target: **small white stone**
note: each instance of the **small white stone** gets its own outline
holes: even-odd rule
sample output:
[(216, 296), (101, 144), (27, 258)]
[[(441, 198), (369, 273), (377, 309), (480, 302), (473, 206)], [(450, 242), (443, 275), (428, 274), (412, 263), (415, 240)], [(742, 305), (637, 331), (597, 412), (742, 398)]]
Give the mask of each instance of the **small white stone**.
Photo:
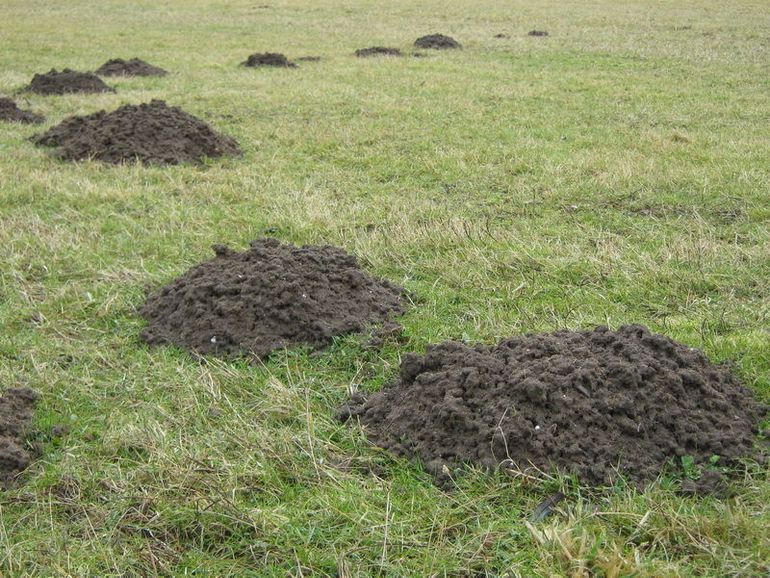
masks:
[(536, 431), (541, 429), (541, 426), (540, 425), (536, 425), (534, 429), (536, 430)]
[(217, 340), (216, 336), (214, 336), (210, 339), (211, 343), (216, 343), (217, 341)]

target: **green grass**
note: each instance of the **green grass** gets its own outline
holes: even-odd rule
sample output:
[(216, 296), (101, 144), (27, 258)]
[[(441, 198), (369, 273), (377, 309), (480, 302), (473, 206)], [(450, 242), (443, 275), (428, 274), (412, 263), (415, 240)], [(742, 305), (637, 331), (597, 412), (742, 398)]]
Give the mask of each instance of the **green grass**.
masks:
[[(215, 576), (761, 576), (770, 571), (770, 485), (767, 468), (755, 468), (735, 483), (733, 499), (680, 498), (669, 483), (589, 497), (573, 490), (558, 514), (534, 526), (525, 523), (533, 508), (563, 481), (538, 484), (470, 471), (449, 494), (435, 488), (420, 468), (370, 447), (361, 431), (336, 423), (331, 415), (352, 389), (374, 390), (395, 374), (400, 354), (449, 337), (492, 341), (523, 332), (640, 322), (726, 362), (764, 399), (770, 402), (770, 137), (768, 132), (770, 21), (765, 1), (575, 2), (353, 2), (267, 0), (269, 9), (245, 0), (155, 2), (4, 0), (0, 42), (0, 93), (9, 95), (50, 67), (93, 70), (109, 58), (136, 56), (173, 71), (169, 78), (116, 80), (117, 94), (55, 97), (16, 95), (17, 100), (56, 123), (65, 117), (160, 97), (204, 119), (243, 144), (244, 157), (199, 167), (146, 168), (61, 163), (26, 140), (37, 128), (4, 124), (0, 133), (0, 387), (27, 385), (43, 393), (37, 420), (43, 457), (26, 472), (26, 485), (0, 495), (0, 575), (62, 576), (200, 575)], [(287, 242), (337, 244), (357, 254), (367, 269), (413, 290), (417, 304), (403, 319), (409, 342), (370, 352), (357, 336), (344, 337), (318, 356), (295, 350), (277, 354), (263, 367), (199, 358), (171, 348), (147, 349), (137, 338), (143, 324), (136, 313), (146, 294), (210, 255), (213, 242), (241, 247), (267, 231)], [(422, 58), (356, 60), (354, 49), (380, 44), (408, 49), (416, 37), (434, 31), (456, 36), (466, 49)], [(255, 50), (324, 57), (297, 70), (246, 70), (236, 65)], [(60, 440), (47, 434), (58, 423), (71, 430)], [(551, 31), (548, 39), (525, 36), (533, 27)]]

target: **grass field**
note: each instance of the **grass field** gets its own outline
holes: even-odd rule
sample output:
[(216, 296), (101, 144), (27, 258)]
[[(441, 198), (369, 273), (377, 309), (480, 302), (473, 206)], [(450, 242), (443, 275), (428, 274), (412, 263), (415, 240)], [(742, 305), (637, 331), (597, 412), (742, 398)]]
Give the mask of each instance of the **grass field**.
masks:
[[(573, 488), (557, 514), (535, 526), (525, 522), (536, 505), (566, 481), (537, 484), (471, 471), (457, 480), (457, 490), (443, 493), (420, 468), (371, 447), (360, 430), (336, 423), (331, 416), (352, 389), (375, 390), (395, 374), (401, 354), (450, 337), (489, 342), (522, 332), (640, 323), (732, 364), (745, 383), (770, 402), (770, 14), (765, 1), (501, 2), (274, 0), (168, 1), (3, 0), (0, 34), (0, 92), (49, 117), (47, 127), (66, 117), (162, 97), (240, 141), (244, 157), (205, 165), (162, 168), (61, 163), (26, 140), (40, 128), (7, 124), (0, 128), (0, 387), (26, 385), (43, 393), (37, 420), (42, 458), (27, 471), (23, 487), (0, 494), (0, 576), (110, 576), (764, 576), (770, 571), (770, 483), (767, 468), (750, 468), (727, 500), (682, 498), (664, 481), (642, 493), (628, 489), (587, 496)], [(136, 312), (147, 294), (211, 255), (210, 245), (225, 242), (239, 249), (265, 233), (293, 243), (332, 243), (357, 254), (368, 271), (402, 284), (416, 295), (414, 308), (403, 318), (408, 343), (371, 351), (358, 335), (340, 339), (319, 355), (293, 349), (273, 356), (264, 367), (199, 358), (173, 348), (147, 348), (137, 339), (143, 325)], [(173, 72), (168, 78), (109, 80), (117, 94), (53, 97), (14, 94), (34, 75), (54, 67), (93, 70), (109, 58), (137, 56)], [(437, 31), (462, 41), (465, 50), (416, 58), (355, 59), (354, 49), (380, 44), (408, 50), (414, 38)], [(248, 70), (236, 65), (257, 50), (323, 57), (296, 70)], [(533, 27), (551, 32), (547, 39), (526, 36)], [(58, 439), (48, 434), (56, 424), (70, 431)]]

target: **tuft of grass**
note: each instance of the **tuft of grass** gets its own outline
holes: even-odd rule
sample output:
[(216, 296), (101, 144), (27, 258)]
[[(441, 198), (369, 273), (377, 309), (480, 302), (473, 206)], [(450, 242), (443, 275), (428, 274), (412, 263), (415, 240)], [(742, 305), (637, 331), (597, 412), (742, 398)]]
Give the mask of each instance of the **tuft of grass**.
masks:
[[(39, 127), (4, 125), (0, 140), (0, 386), (31, 386), (43, 394), (37, 421), (42, 458), (25, 473), (25, 485), (0, 495), (0, 573), (7, 575), (105, 576), (205, 574), (219, 576), (763, 576), (770, 571), (768, 467), (751, 467), (725, 500), (683, 498), (665, 479), (642, 493), (620, 488), (601, 496), (581, 494), (566, 480), (535, 481), (468, 470), (451, 493), (438, 490), (418, 465), (395, 459), (367, 443), (364, 432), (331, 419), (351, 390), (375, 390), (395, 375), (401, 354), (449, 338), (490, 341), (516, 333), (638, 322), (706, 351), (712, 359), (728, 363), (761, 398), (770, 401), (770, 226), (767, 109), (768, 24), (762, 2), (551, 3), (519, 1), (356, 3), (230, 0), (215, 7), (201, 0), (161, 2), (54, 2), (5, 0), (0, 45), (0, 90), (48, 117), (48, 127), (68, 116), (163, 98), (240, 140), (245, 156), (197, 167), (106, 166), (94, 163), (63, 164), (27, 140)], [(197, 358), (174, 348), (148, 348), (137, 339), (143, 325), (136, 313), (146, 294), (210, 255), (213, 242), (241, 247), (262, 234), (297, 243), (331, 243), (356, 253), (367, 270), (402, 284), (414, 293), (415, 306), (404, 316), (406, 342), (367, 350), (358, 336), (343, 337), (322, 353), (280, 351), (261, 366)], [(110, 58), (137, 56), (171, 71), (170, 77), (114, 79), (117, 94), (50, 97), (16, 93), (37, 73), (54, 67), (93, 70)], [(414, 38), (435, 31), (456, 37), (465, 49), (421, 58), (358, 60), (356, 49), (380, 43), (410, 52)], [(248, 70), (237, 66), (249, 53), (268, 50), (323, 58), (294, 70)], [(532, 510), (558, 488), (569, 496), (548, 519), (529, 524)], [(526, 36), (533, 27), (551, 32), (547, 39)], [(54, 426), (67, 426), (65, 437), (51, 436)]]

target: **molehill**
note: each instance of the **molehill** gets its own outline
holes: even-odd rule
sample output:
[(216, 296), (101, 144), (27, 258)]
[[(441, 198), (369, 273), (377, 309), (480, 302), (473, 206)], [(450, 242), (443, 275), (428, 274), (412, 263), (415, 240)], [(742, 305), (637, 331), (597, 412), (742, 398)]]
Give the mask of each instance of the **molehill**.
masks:
[(378, 46), (375, 46), (367, 48), (355, 50), (355, 55), (360, 58), (379, 56), (402, 56), (400, 49)]
[(288, 60), (286, 56), (280, 53), (254, 53), (248, 57), (246, 61), (240, 64), (247, 67), (273, 67), (296, 68), (297, 64)]
[(149, 104), (125, 105), (110, 113), (102, 111), (90, 115), (70, 117), (41, 135), (31, 138), (36, 145), (57, 147), (56, 155), (64, 160), (73, 161), (93, 159), (114, 164), (140, 162), (150, 165), (167, 165), (201, 161), (207, 157), (236, 156), (240, 154), (240, 148), (235, 140), (214, 131), (208, 124), (176, 107), (170, 107), (162, 100), (153, 100)]
[(636, 325), (628, 325), (614, 331), (601, 327), (591, 331), (563, 331), (509, 338), (493, 346), (447, 342), (429, 347), (425, 356), (409, 354), (403, 358), (399, 379), (367, 398), (356, 394), (338, 413), (338, 419), (358, 418), (374, 443), (401, 456), (419, 458), (440, 484), (447, 481), (447, 471), (467, 463), (493, 469), (504, 463), (520, 471), (533, 466), (542, 471), (576, 475), (583, 485), (600, 486), (614, 483), (619, 474), (641, 487), (658, 476), (671, 463), (681, 463), (682, 456), (691, 456), (696, 467), (708, 465), (718, 456), (717, 466), (731, 466), (740, 457), (757, 457), (753, 445), (767, 407), (756, 401), (751, 394), (726, 368), (710, 362), (703, 353)]
[(431, 34), (418, 38), (414, 43), (414, 47), (425, 49), (460, 49), (462, 48), (461, 44), (451, 37), (440, 34)]
[(27, 468), (32, 459), (30, 453), (26, 447), (24, 440), (34, 415), (34, 408), (39, 395), (33, 390), (26, 388), (8, 388), (0, 398), (0, 488), (6, 489), (12, 486), (17, 474)]
[(41, 115), (20, 109), (18, 107), (14, 101), (8, 98), (0, 98), (0, 120), (10, 122), (16, 122), (28, 124), (38, 124), (44, 122), (45, 118)]
[(127, 60), (118, 58), (109, 60), (96, 70), (96, 74), (103, 76), (165, 76), (169, 73), (161, 68), (152, 65), (138, 58), (134, 58)]
[(60, 72), (53, 68), (49, 73), (35, 75), (26, 90), (44, 95), (58, 95), (74, 93), (100, 93), (115, 92), (115, 90), (104, 83), (99, 77), (92, 73), (77, 72), (70, 69), (65, 69)]
[(362, 330), (368, 325), (384, 322), (403, 311), (403, 289), (387, 281), (372, 277), (359, 268), (356, 258), (340, 249), (329, 246), (311, 246), (297, 247), (270, 238), (252, 241), (249, 250), (238, 252), (221, 245), (214, 246), (215, 258), (194, 267), (167, 286), (150, 296), (140, 312), (148, 324), (141, 337), (150, 344), (172, 344), (201, 353), (228, 357), (243, 355), (265, 358), (274, 350), (301, 344), (316, 348), (328, 345), (334, 336)]

